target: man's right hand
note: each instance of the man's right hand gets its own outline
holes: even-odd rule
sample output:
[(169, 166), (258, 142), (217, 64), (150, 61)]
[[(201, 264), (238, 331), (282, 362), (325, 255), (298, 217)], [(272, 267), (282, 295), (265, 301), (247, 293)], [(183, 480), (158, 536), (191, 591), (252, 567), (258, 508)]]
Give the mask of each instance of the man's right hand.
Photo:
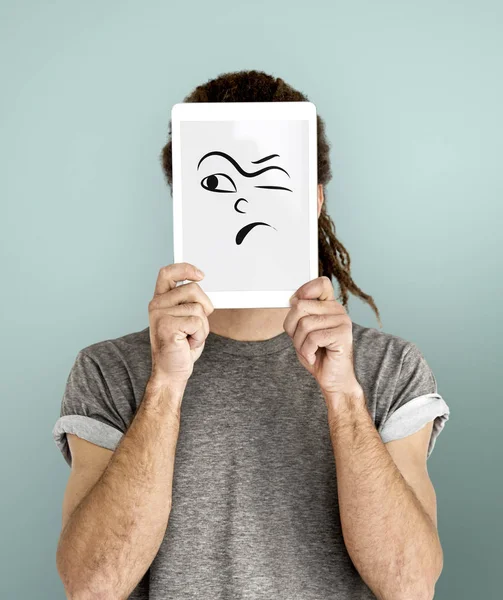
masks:
[[(172, 504), (172, 488), (176, 448), (180, 427), (180, 408), (186, 383), (192, 372), (194, 363), (202, 352), (209, 330), (208, 315), (215, 309), (196, 281), (203, 279), (194, 266), (186, 263), (177, 263), (162, 268), (159, 273), (153, 299), (149, 303), (150, 334), (152, 357), (152, 372), (140, 404), (119, 443), (113, 452), (69, 433), (68, 438), (72, 459), (72, 470), (65, 494), (62, 528), (56, 558), (57, 568), (69, 598), (128, 598), (145, 574), (158, 552), (165, 535)], [(107, 398), (98, 396), (94, 399), (87, 397), (81, 401), (103, 402), (103, 410), (110, 410)], [(191, 281), (176, 287), (177, 281)], [(102, 424), (95, 422), (96, 429)]]
[[(183, 390), (193, 370), (193, 365), (202, 353), (209, 328), (208, 316), (213, 312), (214, 308), (210, 300), (198, 283), (204, 276), (193, 264), (184, 262), (171, 264), (160, 269), (157, 280), (154, 295), (148, 306), (150, 327), (150, 336), (152, 356), (152, 370), (150, 382), (156, 386), (166, 386)], [(176, 282), (190, 280), (190, 282), (177, 286)]]

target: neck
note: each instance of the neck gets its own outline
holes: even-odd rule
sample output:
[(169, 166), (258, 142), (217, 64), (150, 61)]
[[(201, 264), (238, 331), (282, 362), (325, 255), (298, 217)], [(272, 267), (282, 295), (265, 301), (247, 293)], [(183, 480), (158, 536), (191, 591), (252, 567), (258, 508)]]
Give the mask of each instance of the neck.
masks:
[(257, 341), (269, 339), (284, 332), (283, 323), (290, 308), (260, 308), (258, 309), (215, 309), (208, 318), (210, 331), (216, 334), (240, 341)]

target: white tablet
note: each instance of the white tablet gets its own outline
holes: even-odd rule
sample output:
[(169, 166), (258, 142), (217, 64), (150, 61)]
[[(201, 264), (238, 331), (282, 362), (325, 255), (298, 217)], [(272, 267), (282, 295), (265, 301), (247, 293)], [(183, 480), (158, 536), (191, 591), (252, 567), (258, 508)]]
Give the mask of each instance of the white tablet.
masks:
[(317, 157), (316, 106), (310, 102), (240, 102), (234, 103), (179, 103), (172, 106), (173, 214), (174, 262), (188, 262), (203, 270), (206, 277), (198, 283), (216, 308), (288, 307), (290, 297), (299, 286), (318, 276)]

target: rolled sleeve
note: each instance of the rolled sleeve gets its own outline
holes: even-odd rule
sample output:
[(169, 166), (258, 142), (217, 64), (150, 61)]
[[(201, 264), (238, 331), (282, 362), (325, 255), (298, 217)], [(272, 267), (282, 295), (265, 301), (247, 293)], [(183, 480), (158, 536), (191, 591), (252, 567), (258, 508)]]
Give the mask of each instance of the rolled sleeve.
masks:
[(427, 459), (431, 455), (438, 437), (450, 416), (450, 408), (438, 390), (436, 379), (424, 356), (416, 344), (409, 342), (404, 352), (398, 376), (392, 397), (392, 401), (386, 415), (379, 428), (380, 436), (384, 443), (403, 438), (416, 433), (429, 422), (433, 421), (432, 432), (427, 453)]
[(440, 394), (436, 393), (428, 393), (415, 398), (409, 401), (396, 410), (385, 423), (380, 433), (382, 441), (385, 443), (406, 437), (418, 431), (428, 423), (433, 421), (433, 427), (427, 453), (427, 458), (431, 455), (437, 439), (450, 415), (450, 409)]
[(81, 438), (106, 449), (115, 450), (127, 428), (125, 421), (118, 409), (110, 390), (112, 382), (106, 378), (104, 372), (97, 361), (81, 349), (76, 358), (69, 374), (61, 403), (60, 415), (55, 424), (52, 431), (53, 439), (67, 462), (71, 467), (72, 459), (67, 437), (68, 433), (76, 435)]
[(115, 450), (119, 443), (123, 435), (120, 431), (106, 424), (89, 417), (81, 415), (66, 415), (59, 418), (53, 428), (53, 439), (70, 467), (72, 464), (71, 454), (66, 434), (70, 433), (99, 446), (111, 450)]

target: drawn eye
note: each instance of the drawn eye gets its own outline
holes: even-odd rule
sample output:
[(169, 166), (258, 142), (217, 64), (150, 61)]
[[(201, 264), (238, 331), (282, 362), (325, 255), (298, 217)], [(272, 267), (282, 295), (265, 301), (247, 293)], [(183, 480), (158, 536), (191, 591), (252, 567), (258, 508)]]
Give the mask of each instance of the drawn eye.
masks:
[(272, 189), (283, 190), (292, 192), (292, 190), (288, 188), (279, 186), (272, 186), (264, 185), (260, 186), (253, 186), (257, 188), (268, 189)]
[[(232, 193), (238, 191), (232, 179), (227, 175), (223, 173), (217, 173), (206, 177), (201, 181), (201, 186), (205, 189), (209, 191), (221, 193)], [(229, 189), (229, 184), (233, 186), (233, 189)]]

